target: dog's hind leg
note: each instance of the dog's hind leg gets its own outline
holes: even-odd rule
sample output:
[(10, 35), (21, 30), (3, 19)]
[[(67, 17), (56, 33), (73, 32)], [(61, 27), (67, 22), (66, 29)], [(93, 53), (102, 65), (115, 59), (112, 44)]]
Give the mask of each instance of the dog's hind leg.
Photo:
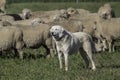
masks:
[(84, 60), (86, 64), (85, 68), (88, 68), (89, 66), (89, 61), (87, 57), (87, 55), (83, 49), (81, 48), (80, 47), (79, 52)]
[(92, 53), (92, 48), (91, 43), (86, 41), (86, 42), (83, 43), (83, 48), (84, 50), (87, 54), (92, 64), (92, 70), (95, 70), (96, 68), (95, 64)]

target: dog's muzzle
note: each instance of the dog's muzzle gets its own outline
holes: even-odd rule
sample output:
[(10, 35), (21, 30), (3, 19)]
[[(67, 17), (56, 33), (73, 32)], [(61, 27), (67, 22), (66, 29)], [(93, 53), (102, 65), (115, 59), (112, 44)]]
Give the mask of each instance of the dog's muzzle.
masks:
[(54, 36), (54, 32), (51, 32), (51, 35)]

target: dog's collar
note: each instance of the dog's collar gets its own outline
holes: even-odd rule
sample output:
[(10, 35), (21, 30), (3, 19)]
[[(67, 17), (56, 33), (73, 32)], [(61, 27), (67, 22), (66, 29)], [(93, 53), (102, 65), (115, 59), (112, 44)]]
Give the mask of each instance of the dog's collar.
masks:
[(62, 41), (64, 39), (65, 35), (63, 35), (57, 39), (55, 40), (58, 41)]
[(68, 37), (69, 33), (65, 31), (64, 32), (65, 34), (58, 39), (56, 40), (59, 41), (67, 41), (65, 40), (69, 38), (69, 35)]

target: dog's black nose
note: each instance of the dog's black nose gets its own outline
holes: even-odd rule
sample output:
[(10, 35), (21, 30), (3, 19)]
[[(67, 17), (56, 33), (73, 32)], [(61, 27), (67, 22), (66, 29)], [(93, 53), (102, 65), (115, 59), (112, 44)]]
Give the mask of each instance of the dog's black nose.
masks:
[(51, 35), (54, 35), (54, 32), (51, 32)]

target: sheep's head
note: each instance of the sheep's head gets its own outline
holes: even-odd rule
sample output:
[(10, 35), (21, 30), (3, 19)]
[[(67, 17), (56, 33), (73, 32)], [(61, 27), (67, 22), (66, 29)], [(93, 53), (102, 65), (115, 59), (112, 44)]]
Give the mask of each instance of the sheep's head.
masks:
[(114, 11), (112, 9), (110, 4), (105, 4), (105, 5), (99, 8), (98, 13), (101, 18), (105, 19), (109, 19), (113, 17), (115, 17)]
[(60, 15), (58, 15), (62, 18), (66, 18), (65, 19), (69, 18), (69, 15), (65, 9), (61, 9), (60, 11)]
[(26, 8), (22, 10), (23, 19), (29, 19), (32, 14), (32, 11), (29, 9)]
[(42, 23), (42, 24), (45, 23), (41, 18), (36, 18), (31, 21), (31, 25), (36, 25)]
[(68, 7), (67, 12), (69, 15), (76, 14), (79, 12), (75, 9), (73, 8), (69, 8)]

